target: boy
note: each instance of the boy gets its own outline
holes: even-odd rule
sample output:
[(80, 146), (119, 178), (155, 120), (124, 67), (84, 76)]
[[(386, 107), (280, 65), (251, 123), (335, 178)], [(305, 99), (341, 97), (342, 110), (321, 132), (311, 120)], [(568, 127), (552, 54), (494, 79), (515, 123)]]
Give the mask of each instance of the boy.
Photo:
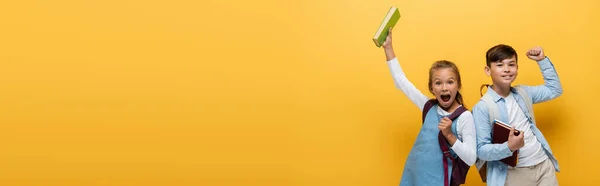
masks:
[[(473, 112), (476, 127), (477, 139), (477, 150), (478, 158), (487, 162), (487, 185), (494, 186), (511, 185), (558, 185), (555, 173), (560, 169), (548, 143), (536, 125), (532, 104), (543, 102), (556, 98), (562, 94), (562, 88), (557, 74), (552, 63), (544, 54), (542, 48), (536, 46), (525, 53), (528, 58), (537, 62), (544, 78), (544, 85), (532, 86), (521, 86), (511, 87), (511, 83), (515, 80), (518, 73), (517, 53), (511, 46), (501, 44), (493, 47), (487, 51), (485, 73), (492, 78), (493, 85), (489, 87), (486, 93), (474, 107)], [(497, 119), (512, 126), (507, 142), (500, 144), (491, 144), (492, 124), (493, 119)], [(498, 160), (512, 156), (515, 150), (518, 150), (518, 163), (514, 168)], [(521, 131), (518, 135), (513, 134), (514, 129)]]

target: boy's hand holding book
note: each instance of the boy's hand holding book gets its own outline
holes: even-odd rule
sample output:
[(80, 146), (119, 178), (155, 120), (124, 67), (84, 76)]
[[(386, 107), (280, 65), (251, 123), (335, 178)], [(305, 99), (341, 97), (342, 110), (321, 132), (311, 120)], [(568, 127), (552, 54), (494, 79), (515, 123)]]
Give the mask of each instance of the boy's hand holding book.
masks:
[(508, 139), (508, 145), (509, 149), (513, 152), (516, 150), (517, 150), (524, 146), (524, 139), (523, 134), (522, 132), (516, 133), (519, 135), (515, 135), (515, 131), (514, 126), (512, 126), (510, 132)]

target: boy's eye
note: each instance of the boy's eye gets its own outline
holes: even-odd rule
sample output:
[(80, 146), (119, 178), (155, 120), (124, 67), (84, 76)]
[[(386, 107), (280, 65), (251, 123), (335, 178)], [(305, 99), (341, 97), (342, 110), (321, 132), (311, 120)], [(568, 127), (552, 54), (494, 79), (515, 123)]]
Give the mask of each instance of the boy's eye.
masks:
[(509, 64), (510, 67), (511, 65), (511, 67), (516, 65), (514, 64)]
[(496, 66), (500, 67), (504, 65), (502, 64), (497, 64)]

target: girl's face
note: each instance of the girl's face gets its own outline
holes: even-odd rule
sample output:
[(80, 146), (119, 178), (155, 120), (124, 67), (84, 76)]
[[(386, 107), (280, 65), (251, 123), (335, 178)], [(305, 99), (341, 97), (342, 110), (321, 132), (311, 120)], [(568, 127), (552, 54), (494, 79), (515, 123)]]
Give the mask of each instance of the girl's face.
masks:
[(438, 101), (440, 106), (445, 110), (453, 110), (452, 108), (458, 107), (458, 103), (455, 101), (458, 90), (459, 90), (456, 73), (450, 68), (440, 68), (442, 69), (435, 70), (431, 77), (432, 79), (432, 92)]

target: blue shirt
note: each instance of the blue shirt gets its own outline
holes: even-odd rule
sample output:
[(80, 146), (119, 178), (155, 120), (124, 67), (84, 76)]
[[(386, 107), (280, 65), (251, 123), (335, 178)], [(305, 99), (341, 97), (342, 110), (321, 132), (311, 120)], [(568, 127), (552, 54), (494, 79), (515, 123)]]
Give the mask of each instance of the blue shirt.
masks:
[[(508, 166), (498, 160), (511, 156), (512, 154), (506, 142), (502, 144), (491, 144), (491, 134), (492, 130), (488, 107), (481, 99), (473, 108), (473, 115), (476, 128), (477, 140), (477, 154), (478, 158), (487, 162), (487, 185), (500, 186), (504, 186), (508, 170)], [(521, 85), (531, 99), (533, 104), (551, 100), (561, 95), (563, 91), (559, 79), (558, 75), (550, 59), (546, 58), (537, 62), (544, 78), (544, 85), (530, 86)], [(545, 152), (552, 162), (557, 172), (559, 172), (559, 168), (558, 163), (552, 152), (551, 148), (541, 132), (536, 126), (533, 113), (530, 112), (521, 96), (517, 92), (513, 87), (510, 91), (515, 95), (514, 97), (530, 123), (531, 130), (541, 144)], [(508, 114), (504, 98), (499, 95), (489, 87), (487, 92), (498, 106), (500, 116), (499, 120), (508, 121)]]

